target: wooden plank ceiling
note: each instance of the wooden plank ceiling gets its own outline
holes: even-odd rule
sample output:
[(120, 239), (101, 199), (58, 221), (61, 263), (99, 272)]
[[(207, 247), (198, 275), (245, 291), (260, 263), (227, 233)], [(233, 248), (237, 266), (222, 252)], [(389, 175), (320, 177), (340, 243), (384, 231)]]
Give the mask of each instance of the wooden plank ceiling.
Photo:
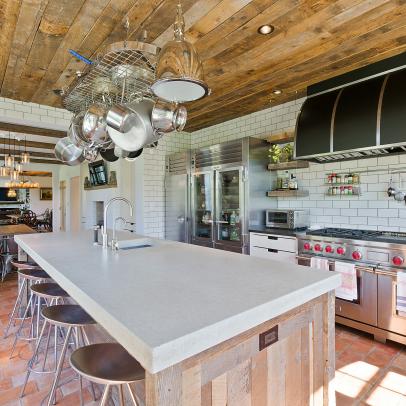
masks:
[[(194, 43), (203, 61), (206, 79), (213, 91), (210, 97), (190, 104), (188, 130), (193, 131), (290, 100), (301, 95), (307, 86), (337, 75), (402, 52), (406, 51), (406, 0), (182, 0), (185, 17), (188, 40)], [(138, 39), (144, 30), (148, 31), (148, 40), (160, 46), (171, 38), (177, 0), (0, 0), (0, 20), (4, 22), (0, 28), (0, 76), (1, 96), (59, 107), (61, 100), (53, 91), (67, 86), (84, 66), (68, 53), (68, 49), (73, 49), (92, 59), (105, 45), (125, 38), (124, 21), (129, 18), (131, 39)], [(263, 24), (273, 24), (275, 32), (268, 36), (258, 34), (257, 29)], [(273, 89), (281, 89), (283, 94), (273, 95)]]

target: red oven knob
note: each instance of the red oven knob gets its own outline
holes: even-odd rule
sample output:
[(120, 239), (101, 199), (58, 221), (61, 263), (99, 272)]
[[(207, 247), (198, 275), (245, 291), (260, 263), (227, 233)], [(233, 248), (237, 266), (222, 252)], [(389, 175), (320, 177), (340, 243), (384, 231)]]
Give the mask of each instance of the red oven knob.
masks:
[(322, 246), (320, 244), (316, 244), (314, 247), (314, 250), (320, 252), (324, 251), (323, 250)]
[(311, 250), (312, 248), (310, 243), (306, 242), (305, 244), (304, 242), (303, 248), (306, 250)]
[(328, 244), (325, 248), (325, 252), (328, 253), (334, 253), (334, 251), (333, 247), (332, 247), (329, 245)]
[(362, 256), (362, 254), (358, 251), (354, 251), (352, 254), (352, 258), (355, 260), (361, 260)]
[(399, 256), (394, 256), (396, 257), (393, 257), (392, 261), (394, 265), (399, 266), (400, 266), (404, 263), (404, 259), (403, 258)]
[(342, 247), (338, 247), (336, 251), (337, 251), (337, 254), (342, 255), (346, 254), (345, 253), (345, 249)]

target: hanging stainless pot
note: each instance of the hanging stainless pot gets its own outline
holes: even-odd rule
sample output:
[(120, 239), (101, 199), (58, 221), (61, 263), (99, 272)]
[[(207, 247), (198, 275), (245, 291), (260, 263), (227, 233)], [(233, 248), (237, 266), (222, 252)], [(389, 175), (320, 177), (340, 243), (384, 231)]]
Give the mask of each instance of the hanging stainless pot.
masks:
[(84, 141), (82, 137), (81, 130), (81, 125), (78, 125), (76, 122), (72, 121), (67, 133), (70, 140), (71, 140), (73, 144), (80, 148), (84, 148), (84, 147), (88, 146), (88, 142)]
[(396, 195), (399, 191), (399, 189), (395, 187), (391, 186), (390, 185), (387, 191), (388, 196), (391, 197)]
[(94, 147), (87, 147), (83, 149), (83, 154), (84, 158), (90, 162), (94, 162), (97, 158), (99, 152), (98, 148)]
[(82, 128), (82, 132), (86, 140), (93, 143), (97, 145), (105, 143), (109, 140), (109, 136), (106, 127), (106, 118), (107, 110), (105, 106), (101, 104), (93, 104), (85, 113), (83, 119)]
[(121, 132), (108, 125), (107, 129), (110, 136), (115, 145), (126, 151), (137, 151), (146, 145), (155, 142), (163, 135), (154, 130), (151, 121), (151, 115), (154, 103), (152, 100), (146, 99), (138, 103), (131, 103), (126, 106), (135, 114), (131, 116), (134, 123), (129, 130), (125, 132)]
[(143, 150), (144, 149), (140, 149), (140, 150), (131, 152), (125, 157), (125, 161), (126, 160), (130, 162), (134, 161), (142, 154)]
[(155, 104), (151, 116), (152, 123), (155, 129), (166, 133), (174, 131), (181, 131), (184, 129), (187, 119), (187, 109), (183, 106), (172, 103), (170, 103), (159, 100)]
[(108, 149), (104, 149), (100, 150), (100, 154), (102, 158), (106, 161), (110, 162), (114, 162), (118, 160), (119, 158), (114, 153), (114, 148), (110, 148)]
[(62, 162), (68, 165), (72, 166), (77, 165), (84, 161), (86, 159), (83, 155), (83, 149), (74, 145), (68, 137), (64, 137), (59, 140), (56, 144), (54, 149), (55, 157)]
[(124, 133), (129, 131), (133, 126), (137, 125), (137, 121), (138, 119), (134, 112), (130, 109), (124, 105), (113, 105), (107, 113), (106, 118), (107, 125), (120, 132)]

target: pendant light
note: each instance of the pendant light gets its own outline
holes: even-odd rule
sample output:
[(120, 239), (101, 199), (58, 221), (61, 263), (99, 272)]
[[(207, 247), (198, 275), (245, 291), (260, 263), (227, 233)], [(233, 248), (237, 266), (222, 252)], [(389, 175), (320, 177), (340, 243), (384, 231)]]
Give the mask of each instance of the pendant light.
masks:
[(9, 133), (9, 152), (7, 156), (5, 158), (5, 166), (10, 169), (13, 168), (14, 164), (14, 156), (11, 155), (11, 140), (10, 131)]
[(151, 89), (156, 96), (164, 100), (171, 102), (188, 102), (200, 99), (208, 95), (210, 91), (207, 85), (204, 81), (203, 68), (199, 57), (193, 45), (184, 39), (184, 34), (185, 25), (180, 2), (177, 6), (177, 14), (174, 26), (174, 39), (165, 44), (159, 55), (156, 71), (156, 81), (152, 84)]
[(5, 138), (3, 138), (4, 157), (4, 159), (3, 163), (0, 167), (0, 175), (1, 177), (5, 177), (8, 176), (8, 172), (9, 172), (8, 168), (5, 166), (6, 154), (6, 149)]
[[(22, 171), (22, 166), (21, 159), (20, 157), (20, 161), (21, 162), (17, 161), (17, 157), (16, 152), (14, 153), (15, 157), (15, 168), (14, 166), (15, 170), (17, 170), (20, 174)], [(20, 146), (18, 146), (18, 152), (20, 152)]]
[(16, 190), (12, 189), (9, 189), (7, 193), (7, 197), (11, 198), (15, 198), (17, 195)]
[(30, 163), (30, 155), (28, 151), (27, 153), (27, 149), (26, 136), (25, 137), (25, 146), (24, 151), (21, 155), (21, 164), (26, 164)]

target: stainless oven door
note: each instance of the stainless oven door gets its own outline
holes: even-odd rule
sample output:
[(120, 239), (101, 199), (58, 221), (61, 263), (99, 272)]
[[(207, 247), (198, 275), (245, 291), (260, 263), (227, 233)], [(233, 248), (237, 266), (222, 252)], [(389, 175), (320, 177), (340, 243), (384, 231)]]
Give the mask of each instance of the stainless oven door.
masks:
[[(378, 307), (377, 294), (378, 278), (375, 273), (374, 268), (365, 266), (356, 266), (357, 275), (358, 295), (357, 300), (352, 301), (336, 298), (335, 310), (337, 315), (357, 321), (372, 325), (377, 327), (378, 321)], [(310, 266), (310, 257), (298, 256), (298, 264), (301, 265)], [(330, 261), (330, 271), (334, 271), (334, 261)]]
[(396, 307), (397, 287), (397, 272), (403, 272), (395, 269), (384, 269), (378, 268), (376, 272), (378, 276), (378, 327), (401, 335), (406, 336), (406, 314), (397, 311)]

